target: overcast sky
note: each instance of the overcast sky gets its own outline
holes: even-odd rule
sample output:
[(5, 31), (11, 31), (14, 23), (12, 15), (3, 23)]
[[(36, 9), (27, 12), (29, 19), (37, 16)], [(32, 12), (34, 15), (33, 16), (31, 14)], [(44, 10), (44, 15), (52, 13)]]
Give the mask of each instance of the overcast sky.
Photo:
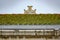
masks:
[(37, 13), (60, 13), (60, 0), (0, 0), (0, 14), (7, 13), (11, 13), (9, 14), (14, 13), (23, 13), (25, 8), (26, 10), (28, 5), (32, 5), (33, 7), (33, 9), (37, 9)]

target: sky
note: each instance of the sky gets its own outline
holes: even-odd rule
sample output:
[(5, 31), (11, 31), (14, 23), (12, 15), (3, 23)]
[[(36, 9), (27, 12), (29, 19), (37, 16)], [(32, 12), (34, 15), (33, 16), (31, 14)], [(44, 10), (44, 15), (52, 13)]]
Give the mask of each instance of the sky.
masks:
[(36, 13), (37, 11), (37, 14), (43, 13), (47, 14), (45, 13), (52, 13), (50, 14), (56, 13), (60, 13), (60, 0), (0, 0), (0, 14), (5, 14), (5, 13), (9, 14), (13, 14), (24, 13), (24, 9), (27, 9), (28, 4), (29, 6), (33, 6), (33, 9), (37, 9)]

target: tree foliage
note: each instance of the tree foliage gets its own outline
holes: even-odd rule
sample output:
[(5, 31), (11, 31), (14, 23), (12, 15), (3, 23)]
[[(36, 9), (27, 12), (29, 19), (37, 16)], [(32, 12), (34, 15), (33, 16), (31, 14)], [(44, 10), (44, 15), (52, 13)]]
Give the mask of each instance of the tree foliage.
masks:
[(0, 25), (43, 25), (48, 24), (49, 25), (56, 24), (60, 24), (60, 15), (58, 14), (0, 14)]

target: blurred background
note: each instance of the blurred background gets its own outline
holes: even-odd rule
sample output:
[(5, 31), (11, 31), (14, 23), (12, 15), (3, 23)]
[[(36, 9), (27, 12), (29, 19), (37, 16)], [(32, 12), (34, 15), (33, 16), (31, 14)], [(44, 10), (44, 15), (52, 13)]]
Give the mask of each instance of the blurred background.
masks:
[(29, 5), (33, 6), (33, 9), (37, 9), (37, 14), (43, 13), (47, 14), (45, 13), (52, 13), (50, 14), (56, 13), (60, 13), (60, 0), (0, 0), (0, 14), (6, 14), (4, 13), (10, 14), (17, 13), (15, 14), (22, 13), (23, 13), (25, 8), (26, 10), (28, 5), (31, 6)]

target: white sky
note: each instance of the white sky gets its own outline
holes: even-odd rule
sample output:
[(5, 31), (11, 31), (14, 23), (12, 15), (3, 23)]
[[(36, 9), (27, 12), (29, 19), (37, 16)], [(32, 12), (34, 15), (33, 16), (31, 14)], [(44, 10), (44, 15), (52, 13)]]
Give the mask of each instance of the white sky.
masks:
[(12, 14), (13, 13), (23, 13), (25, 8), (26, 10), (28, 5), (32, 5), (33, 7), (33, 9), (37, 9), (37, 13), (39, 14), (40, 13), (60, 13), (60, 0), (0, 0), (0, 14), (8, 13)]

